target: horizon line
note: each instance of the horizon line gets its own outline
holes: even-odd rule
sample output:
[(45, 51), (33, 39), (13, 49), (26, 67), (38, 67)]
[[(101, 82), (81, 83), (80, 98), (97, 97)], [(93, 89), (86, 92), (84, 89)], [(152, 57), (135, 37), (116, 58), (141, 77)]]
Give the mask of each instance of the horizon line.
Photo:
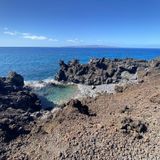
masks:
[(98, 48), (111, 49), (117, 49), (115, 48), (120, 49), (160, 49), (160, 47), (124, 47), (112, 46), (114, 47), (107, 46), (93, 45), (94, 46), (90, 45), (86, 46), (88, 45), (84, 46), (0, 46), (0, 48), (91, 48), (95, 49), (93, 48), (98, 49)]

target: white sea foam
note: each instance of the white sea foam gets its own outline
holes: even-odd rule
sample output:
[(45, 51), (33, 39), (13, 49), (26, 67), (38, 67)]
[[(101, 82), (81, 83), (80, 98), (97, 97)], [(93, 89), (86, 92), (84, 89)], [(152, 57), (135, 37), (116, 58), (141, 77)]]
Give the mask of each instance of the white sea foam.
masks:
[(55, 84), (56, 85), (61, 85), (63, 84), (53, 79), (48, 79), (50, 78), (39, 81), (37, 80), (38, 81), (34, 80), (36, 81), (25, 81), (25, 86), (28, 86), (34, 89), (38, 89), (43, 88), (49, 85)]
[(32, 88), (42, 88), (46, 85), (42, 82), (38, 81), (25, 81), (25, 86), (28, 86)]
[(28, 86), (34, 89), (39, 89), (52, 85), (66, 85), (64, 86), (71, 85), (75, 85), (75, 84), (71, 82), (72, 83), (67, 83), (59, 82), (52, 78), (46, 78), (48, 79), (40, 80), (36, 80), (26, 81), (24, 82), (26, 87), (27, 86)]

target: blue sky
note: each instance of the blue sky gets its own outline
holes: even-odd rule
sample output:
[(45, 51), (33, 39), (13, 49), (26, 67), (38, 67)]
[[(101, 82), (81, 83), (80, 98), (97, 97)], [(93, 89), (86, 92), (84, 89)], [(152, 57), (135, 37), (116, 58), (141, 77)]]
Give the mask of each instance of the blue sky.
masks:
[(160, 47), (160, 0), (0, 0), (0, 46), (47, 46), (51, 47), (60, 46), (75, 46), (96, 45), (100, 45), (120, 47), (151, 47), (155, 48)]

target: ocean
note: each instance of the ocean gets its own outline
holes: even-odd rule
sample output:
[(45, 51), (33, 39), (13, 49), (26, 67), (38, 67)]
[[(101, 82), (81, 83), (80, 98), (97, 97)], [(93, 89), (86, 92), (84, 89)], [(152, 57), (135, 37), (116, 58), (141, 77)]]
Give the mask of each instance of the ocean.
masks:
[[(59, 68), (59, 60), (63, 60), (66, 62), (73, 59), (79, 59), (81, 63), (86, 63), (92, 58), (100, 58), (104, 57), (113, 59), (114, 58), (131, 58), (151, 60), (152, 59), (160, 56), (160, 49), (138, 49), (116, 48), (39, 48), (34, 48), (24, 47), (20, 48), (16, 47), (0, 47), (0, 76), (5, 76), (11, 71), (15, 71), (23, 76), (26, 82), (27, 83), (31, 82), (35, 84), (42, 80), (48, 81), (53, 80)], [(74, 86), (67, 86), (57, 85), (59, 86), (47, 87), (41, 87), (34, 91), (41, 96), (45, 96), (48, 100), (56, 104), (64, 102), (71, 98), (77, 92), (77, 88)]]

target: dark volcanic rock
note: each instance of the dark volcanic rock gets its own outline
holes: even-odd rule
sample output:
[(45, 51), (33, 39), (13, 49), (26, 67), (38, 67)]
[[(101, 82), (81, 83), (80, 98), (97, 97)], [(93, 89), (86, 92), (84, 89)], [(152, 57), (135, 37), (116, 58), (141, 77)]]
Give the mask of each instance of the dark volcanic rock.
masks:
[(9, 73), (8, 77), (4, 78), (0, 78), (0, 110), (5, 109), (10, 107), (18, 109), (21, 109), (27, 111), (35, 111), (40, 110), (41, 106), (40, 102), (37, 96), (29, 91), (28, 89), (24, 87), (24, 80), (22, 76), (14, 72), (10, 72), (12, 73)]
[(143, 138), (142, 134), (143, 135), (146, 131), (147, 133), (148, 128), (146, 124), (141, 121), (135, 121), (130, 118), (124, 118), (121, 122), (122, 126), (121, 128), (123, 132), (123, 133), (128, 134), (130, 134), (134, 132), (136, 133), (136, 138)]
[(17, 137), (21, 135), (28, 134), (30, 131), (31, 130), (27, 127), (25, 126), (28, 125), (32, 120), (33, 122), (33, 118), (32, 118), (29, 113), (25, 113), (24, 111), (20, 110), (18, 110), (10, 108), (5, 111), (6, 112), (0, 113), (0, 141), (4, 142), (8, 142), (15, 139)]
[[(120, 81), (124, 78), (122, 76), (123, 72), (127, 73), (132, 75), (136, 73), (138, 69), (142, 68), (146, 68), (150, 66), (148, 61), (137, 60), (131, 59), (116, 59), (112, 60), (103, 58), (101, 59), (91, 59), (88, 64), (80, 64), (78, 60), (74, 60), (67, 63), (69, 64), (64, 63), (64, 61), (60, 61), (60, 69), (58, 73), (55, 78), (56, 80), (64, 82), (69, 82), (85, 84), (90, 85), (98, 85), (102, 84), (115, 83)], [(154, 66), (159, 66), (158, 62), (155, 63), (157, 64), (153, 63)]]
[(20, 75), (15, 72), (10, 72), (6, 80), (7, 82), (8, 83), (14, 86), (21, 87), (25, 86), (24, 85), (24, 78)]
[(24, 85), (24, 81), (23, 77), (15, 72), (10, 72), (8, 76), (6, 77), (0, 77), (0, 95), (1, 93), (3, 94), (7, 93), (6, 94), (16, 91), (22, 90)]
[(118, 93), (122, 93), (124, 89), (124, 87), (119, 85), (116, 85), (115, 87), (115, 91)]
[[(32, 116), (31, 117), (32, 112), (41, 110), (41, 104), (37, 96), (34, 94), (28, 89), (24, 87), (24, 80), (22, 76), (14, 72), (12, 72), (5, 78), (0, 78), (0, 144), (3, 145), (7, 144), (11, 141), (16, 139), (16, 138), (30, 133), (33, 123), (34, 120)], [(7, 148), (3, 147), (4, 151), (2, 152), (6, 152), (5, 149)], [(1, 146), (0, 149), (1, 151)]]
[(84, 105), (82, 105), (81, 101), (80, 101), (76, 99), (75, 100), (73, 99), (69, 101), (67, 105), (68, 105), (77, 109), (78, 109), (79, 112), (83, 114), (89, 115), (89, 111), (88, 106)]

